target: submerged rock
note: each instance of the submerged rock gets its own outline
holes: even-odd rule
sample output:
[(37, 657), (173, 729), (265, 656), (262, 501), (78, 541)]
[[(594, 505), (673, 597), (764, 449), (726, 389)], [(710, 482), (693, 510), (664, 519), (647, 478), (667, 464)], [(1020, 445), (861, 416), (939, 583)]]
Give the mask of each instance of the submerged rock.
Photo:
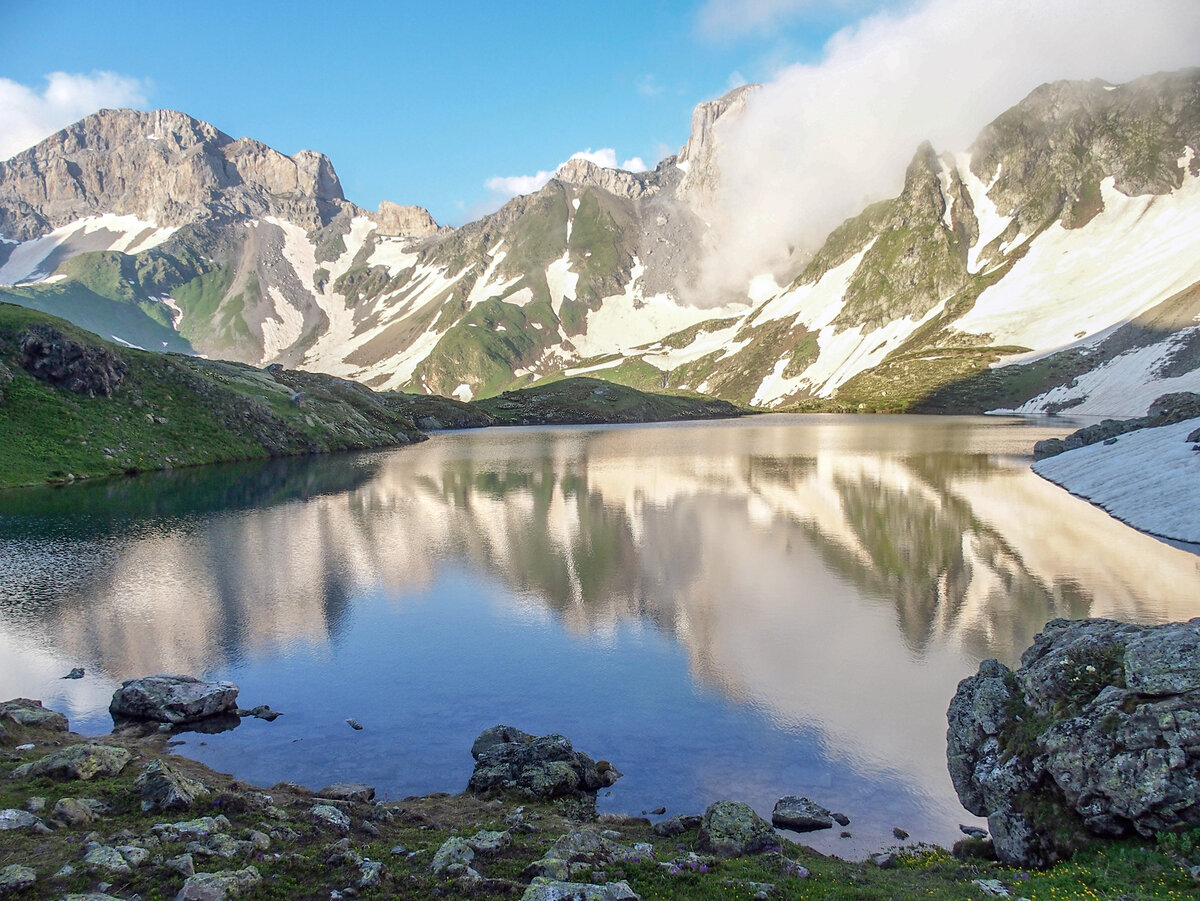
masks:
[(723, 857), (735, 857), (759, 852), (779, 844), (779, 840), (771, 826), (748, 805), (728, 800), (716, 801), (706, 809), (699, 832), (697, 845), (699, 849)]
[(594, 793), (615, 783), (622, 774), (605, 761), (595, 761), (585, 753), (574, 750), (569, 740), (558, 734), (536, 737), (510, 727), (498, 726), (483, 732), (475, 741), (472, 752), (477, 760), (467, 790), (479, 793), (494, 791), (513, 791), (535, 798), (576, 797)]
[(1029, 866), (1046, 865), (1067, 856), (1089, 836), (1152, 835), (1160, 831), (1200, 825), (1200, 620), (1147, 627), (1095, 619), (1082, 621), (1054, 620), (1037, 636), (1015, 672), (994, 660), (985, 661), (976, 675), (962, 681), (948, 711), (948, 763), (952, 781), (966, 809), (987, 819), (997, 855), (1004, 862)]
[(218, 715), (231, 713), (237, 709), (236, 700), (239, 689), (233, 682), (205, 682), (189, 676), (161, 674), (140, 679), (128, 680), (115, 692), (109, 709), (115, 720), (122, 718), (177, 724), (193, 722)]

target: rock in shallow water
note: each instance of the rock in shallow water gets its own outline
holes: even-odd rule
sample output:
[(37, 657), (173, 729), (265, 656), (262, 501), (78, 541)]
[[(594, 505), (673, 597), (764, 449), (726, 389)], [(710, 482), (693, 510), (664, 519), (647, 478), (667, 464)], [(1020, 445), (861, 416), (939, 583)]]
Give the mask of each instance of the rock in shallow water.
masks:
[(109, 709), (115, 720), (121, 718), (177, 724), (193, 722), (221, 714), (229, 714), (237, 709), (236, 700), (239, 690), (236, 684), (229, 682), (205, 682), (189, 676), (161, 674), (140, 679), (126, 680), (114, 694)]
[(558, 733), (536, 738), (510, 727), (498, 726), (487, 730), (476, 739), (472, 752), (477, 760), (467, 788), (471, 792), (512, 791), (531, 797), (544, 799), (587, 795), (614, 784), (622, 774), (605, 761), (595, 761), (585, 753), (574, 750), (569, 740)]
[(832, 828), (834, 820), (830, 811), (807, 798), (798, 798), (791, 795), (778, 800), (775, 805), (771, 821), (774, 826), (800, 832), (806, 832)]

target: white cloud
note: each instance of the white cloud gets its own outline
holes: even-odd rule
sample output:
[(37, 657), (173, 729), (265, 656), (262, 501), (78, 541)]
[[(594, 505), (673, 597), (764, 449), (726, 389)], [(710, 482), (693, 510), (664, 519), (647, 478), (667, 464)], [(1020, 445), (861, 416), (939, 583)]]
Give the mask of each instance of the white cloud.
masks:
[[(872, 200), (895, 195), (902, 186), (903, 172), (920, 142), (929, 139), (938, 150), (964, 150), (983, 126), (1043, 82), (1059, 79), (1104, 78), (1119, 83), (1142, 74), (1200, 63), (1200, 2), (1186, 0), (1002, 0), (923, 0), (898, 12), (875, 13), (834, 35), (815, 64), (792, 65), (753, 95), (743, 116), (722, 131), (721, 189), (713, 219), (716, 254), (708, 259), (702, 288), (744, 287), (750, 277), (779, 263), (796, 244), (814, 249), (831, 229)], [(762, 9), (789, 5), (764, 3)]]
[(810, 10), (826, 12), (831, 8), (862, 6), (862, 0), (707, 0), (698, 12), (697, 20), (701, 33), (707, 37), (717, 39), (726, 39), (754, 32), (767, 32), (779, 24), (796, 18)]
[[(494, 210), (508, 200), (516, 196), (535, 192), (551, 180), (564, 162), (552, 171), (540, 170), (534, 175), (502, 176), (491, 177), (485, 181), (485, 187), (493, 194), (489, 212)], [(646, 171), (648, 167), (640, 156), (624, 160), (618, 166), (617, 157), (614, 148), (603, 148), (596, 150), (589, 149), (572, 154), (568, 160), (585, 159), (604, 168), (622, 169), (634, 172)]]
[(651, 97), (661, 95), (664, 90), (663, 86), (659, 84), (653, 74), (648, 74), (638, 81), (636, 88), (638, 93), (644, 96)]
[(81, 118), (105, 107), (137, 107), (146, 105), (148, 84), (139, 79), (104, 71), (96, 71), (89, 74), (55, 72), (46, 76), (46, 87), (41, 92), (12, 80), (0, 77), (0, 159), (5, 159), (35, 144)]

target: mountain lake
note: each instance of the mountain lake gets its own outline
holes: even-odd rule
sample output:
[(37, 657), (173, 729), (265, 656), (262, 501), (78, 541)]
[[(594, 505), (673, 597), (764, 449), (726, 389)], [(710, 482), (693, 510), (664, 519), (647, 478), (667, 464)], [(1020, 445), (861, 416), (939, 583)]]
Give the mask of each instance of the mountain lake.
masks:
[[(379, 452), (202, 468), (62, 487), (0, 491), (0, 697), (35, 697), (69, 715), (73, 730), (97, 736), (112, 729), (107, 704), (120, 680), (166, 671), (236, 681), (244, 708), (266, 703), (284, 715), (216, 734), (180, 733), (177, 751), (261, 786), (288, 780), (315, 788), (344, 779), (371, 783), (385, 799), (466, 788), (475, 734), (499, 722), (539, 734), (558, 732), (626, 774), (599, 798), (600, 811), (696, 813), (720, 797), (746, 801), (767, 817), (781, 795), (803, 795), (850, 817), (849, 838), (836, 828), (799, 839), (821, 851), (856, 858), (895, 842), (892, 829), (948, 847), (974, 819), (958, 804), (945, 764), (945, 711), (958, 683), (991, 656), (1012, 666), (1048, 619), (1099, 616), (1153, 623), (1200, 616), (1200, 556), (1139, 533), (1030, 472), (1032, 444), (1076, 427), (1067, 419), (773, 415), (704, 424), (505, 429), (440, 433), (420, 446)], [(85, 667), (84, 679), (62, 679), (72, 667)]]

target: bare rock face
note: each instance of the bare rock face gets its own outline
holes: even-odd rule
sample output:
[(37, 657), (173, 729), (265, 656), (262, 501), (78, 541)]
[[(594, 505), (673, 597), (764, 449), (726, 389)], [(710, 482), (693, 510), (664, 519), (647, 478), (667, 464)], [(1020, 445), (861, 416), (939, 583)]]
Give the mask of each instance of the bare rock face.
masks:
[(697, 105), (693, 111), (691, 133), (689, 139), (677, 156), (677, 165), (683, 163), (687, 170), (680, 188), (680, 194), (710, 195), (717, 189), (720, 179), (718, 160), (721, 144), (719, 122), (723, 125), (736, 119), (745, 109), (750, 97), (761, 86), (757, 84), (747, 84), (734, 89), (717, 99)]
[(419, 206), (401, 205), (388, 201), (382, 201), (372, 218), (376, 223), (378, 233), (382, 235), (412, 237), (427, 237), (439, 232), (439, 226), (427, 210)]
[(72, 125), (0, 165), (0, 234), (24, 241), (83, 217), (102, 214), (131, 215), (160, 226), (176, 227), (215, 215), (284, 215), (313, 229), (326, 224), (348, 204), (330, 160), (318, 153), (304, 150), (290, 157), (249, 138), (235, 140), (207, 123), (170, 109), (146, 112), (125, 109), (100, 111)]
[(166, 723), (188, 723), (235, 711), (238, 686), (231, 682), (206, 682), (187, 676), (161, 674), (140, 679), (128, 680), (115, 692), (109, 710), (115, 719), (151, 720)]
[(1153, 835), (1157, 832), (1200, 825), (1200, 619), (1155, 627), (1097, 619), (1081, 621), (1055, 620), (1037, 637), (1015, 672), (994, 660), (984, 661), (978, 674), (962, 681), (948, 711), (948, 760), (950, 775), (964, 807), (987, 818), (999, 858), (1007, 863), (1042, 866), (1069, 855), (1087, 836)]
[(555, 177), (562, 182), (587, 187), (596, 187), (616, 196), (631, 200), (635, 200), (656, 192), (659, 188), (652, 173), (635, 173), (623, 170), (603, 167), (585, 159), (577, 158), (566, 162), (557, 171)]

